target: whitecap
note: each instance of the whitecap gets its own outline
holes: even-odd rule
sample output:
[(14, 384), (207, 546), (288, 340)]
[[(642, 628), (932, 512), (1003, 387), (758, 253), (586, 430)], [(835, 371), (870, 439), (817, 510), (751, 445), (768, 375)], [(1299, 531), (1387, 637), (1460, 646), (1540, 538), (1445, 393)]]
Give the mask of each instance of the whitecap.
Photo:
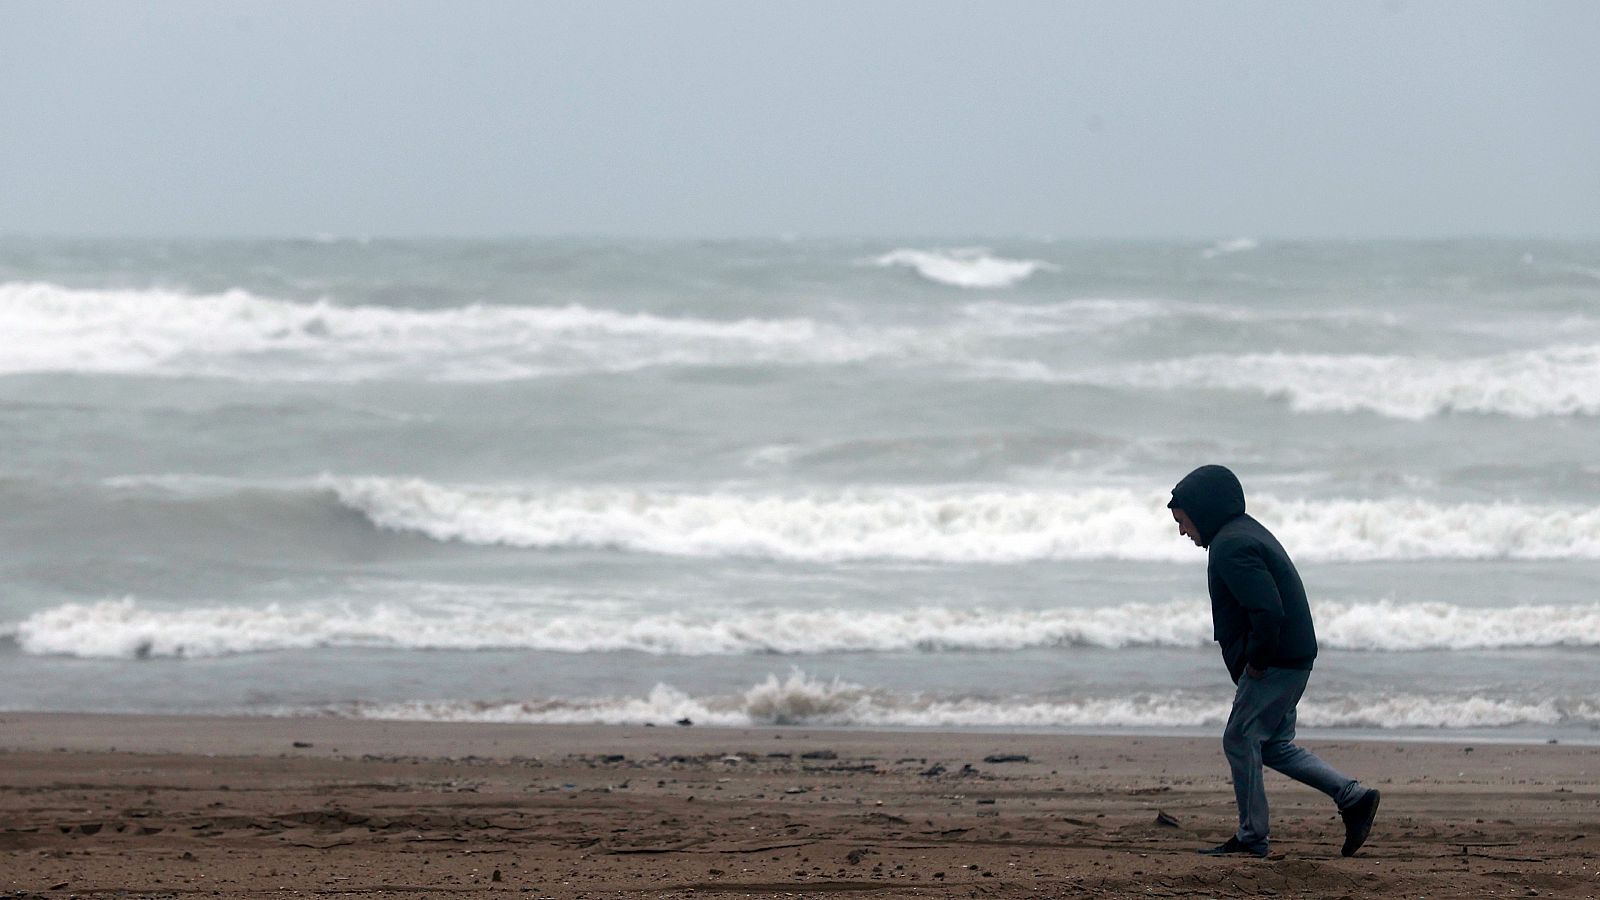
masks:
[(897, 249), (872, 260), (879, 267), (909, 267), (927, 280), (946, 285), (967, 288), (1004, 288), (1013, 286), (1042, 271), (1054, 271), (1059, 267), (1047, 262), (1029, 259), (1011, 259), (992, 255), (987, 248), (972, 247), (940, 250)]
[(1202, 251), (1201, 256), (1207, 259), (1255, 250), (1259, 248), (1259, 241), (1246, 237), (1218, 241)]

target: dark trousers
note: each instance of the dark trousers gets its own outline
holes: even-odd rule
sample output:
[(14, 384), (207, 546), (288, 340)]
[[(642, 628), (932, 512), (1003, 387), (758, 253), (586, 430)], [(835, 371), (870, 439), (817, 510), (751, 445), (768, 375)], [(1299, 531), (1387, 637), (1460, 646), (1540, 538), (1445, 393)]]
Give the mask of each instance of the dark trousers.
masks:
[(1310, 670), (1269, 668), (1262, 678), (1252, 678), (1247, 672), (1240, 679), (1223, 739), (1224, 752), (1230, 766), (1239, 814), (1238, 841), (1253, 849), (1267, 847), (1269, 831), (1269, 811), (1263, 783), (1263, 765), (1328, 794), (1342, 811), (1364, 793), (1356, 781), (1336, 771), (1314, 754), (1295, 745), (1296, 707), (1309, 680)]

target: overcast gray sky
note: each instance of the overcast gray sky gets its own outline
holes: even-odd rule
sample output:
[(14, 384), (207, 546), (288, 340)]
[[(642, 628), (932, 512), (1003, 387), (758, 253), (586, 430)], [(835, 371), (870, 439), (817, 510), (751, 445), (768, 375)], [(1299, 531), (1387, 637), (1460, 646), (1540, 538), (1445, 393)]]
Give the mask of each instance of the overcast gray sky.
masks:
[(1546, 235), (1600, 237), (1600, 2), (966, 2), (595, 2), (337, 2), (330, 0), (0, 3), (0, 233), (127, 235), (651, 235), (670, 236), (957, 235), (1093, 237)]

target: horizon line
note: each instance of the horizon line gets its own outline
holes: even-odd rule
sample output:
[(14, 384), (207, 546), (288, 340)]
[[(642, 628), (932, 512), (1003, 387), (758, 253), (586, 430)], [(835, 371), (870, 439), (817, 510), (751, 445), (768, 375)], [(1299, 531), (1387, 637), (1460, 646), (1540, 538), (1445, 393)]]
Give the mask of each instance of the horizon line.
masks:
[(465, 234), (414, 232), (267, 232), (185, 233), (52, 232), (0, 231), (0, 241), (140, 241), (358, 243), (456, 242), (621, 241), (652, 243), (846, 242), (903, 241), (955, 244), (973, 241), (1006, 241), (1053, 244), (1130, 243), (1210, 243), (1241, 240), (1281, 244), (1314, 243), (1412, 243), (1533, 241), (1579, 243), (1600, 242), (1600, 234), (1479, 233), (1395, 234), (1350, 235), (1346, 234), (1283, 235), (1224, 232), (1208, 234), (1150, 234), (1056, 235), (1024, 232), (826, 233), (781, 232), (776, 234), (660, 234), (629, 232), (509, 232)]

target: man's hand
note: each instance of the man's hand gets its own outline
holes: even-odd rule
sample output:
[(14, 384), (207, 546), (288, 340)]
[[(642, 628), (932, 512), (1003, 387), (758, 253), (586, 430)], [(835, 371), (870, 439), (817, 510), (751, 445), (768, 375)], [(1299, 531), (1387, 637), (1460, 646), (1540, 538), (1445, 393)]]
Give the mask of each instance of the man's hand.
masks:
[(1246, 670), (1246, 674), (1253, 679), (1259, 679), (1265, 676), (1266, 672), (1266, 668), (1260, 668), (1252, 664), (1247, 664)]

